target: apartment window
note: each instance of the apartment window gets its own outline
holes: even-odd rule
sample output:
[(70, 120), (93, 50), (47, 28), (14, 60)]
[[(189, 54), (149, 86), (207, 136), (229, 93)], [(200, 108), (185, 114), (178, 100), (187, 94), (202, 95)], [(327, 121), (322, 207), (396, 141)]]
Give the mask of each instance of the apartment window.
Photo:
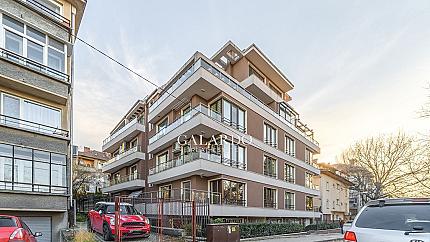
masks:
[(266, 79), (262, 76), (264, 75), (262, 75), (251, 66), (249, 66), (249, 76), (254, 75), (261, 80), (263, 81)]
[(45, 7), (54, 12), (58, 14), (61, 14), (62, 5), (60, 3), (51, 1), (49, 0), (35, 0), (38, 2), (42, 3)]
[(130, 167), (130, 179), (133, 180), (137, 179), (138, 178), (138, 174), (137, 165), (134, 165)]
[(165, 132), (163, 131), (167, 128), (168, 124), (168, 119), (167, 117), (165, 118), (160, 122), (158, 123), (157, 128), (157, 132)]
[(285, 163), (284, 166), (284, 180), (291, 183), (295, 183), (295, 167), (291, 165)]
[(264, 123), (264, 142), (269, 145), (275, 147), (277, 147), (277, 130), (273, 127), (268, 124)]
[(223, 147), (222, 145), (223, 151), (222, 156), (223, 164), (224, 164), (242, 169), (246, 168), (245, 167), (245, 147), (239, 145), (226, 140), (223, 140)]
[(273, 158), (265, 155), (264, 158), (264, 175), (276, 178), (277, 176), (277, 165), (276, 159)]
[(305, 187), (312, 188), (313, 188), (313, 180), (312, 182), (313, 177), (312, 174), (308, 173), (305, 173)]
[(67, 194), (66, 156), (61, 154), (52, 153), (24, 147), (5, 144), (0, 144), (0, 189), (11, 190)]
[(156, 172), (160, 172), (167, 169), (168, 167), (168, 162), (167, 164), (168, 156), (168, 152), (165, 152), (157, 156), (156, 163), (157, 163), (158, 171)]
[(210, 182), (210, 199), (212, 204), (225, 204), (234, 205), (245, 206), (246, 202), (245, 195), (245, 183), (235, 182), (237, 181), (223, 180), (214, 180)]
[(285, 136), (285, 153), (293, 157), (295, 157), (295, 140), (287, 136)]
[[(2, 100), (1, 105), (2, 115), (13, 118), (16, 118), (14, 119), (5, 119), (1, 121), (8, 125), (20, 126), (25, 128), (39, 130), (37, 131), (48, 133), (55, 133), (58, 128), (61, 127), (61, 111), (57, 109), (51, 108), (41, 104), (31, 101), (13, 96), (8, 94), (3, 93), (1, 94)], [(16, 119), (21, 119), (27, 121), (48, 126), (42, 128), (36, 125), (29, 123), (23, 123)]]
[(329, 182), (327, 180), (326, 185), (326, 190), (329, 191)]
[(181, 188), (182, 199), (186, 201), (190, 201), (191, 199), (191, 181), (185, 181), (181, 183), (181, 187), (182, 189)]
[(294, 210), (295, 208), (295, 194), (291, 192), (285, 192), (285, 209)]
[[(3, 15), (3, 25), (5, 40), (5, 49), (22, 56), (41, 64), (46, 65), (60, 72), (65, 72), (66, 47), (65, 44), (50, 37), (48, 37), (43, 33), (20, 22), (4, 14)], [(39, 66), (35, 66), (35, 68), (40, 68)], [(45, 53), (47, 57), (44, 59)]]
[(277, 206), (277, 200), (276, 189), (268, 188), (264, 188), (264, 207), (271, 208), (276, 208)]
[(183, 121), (183, 122), (188, 121), (191, 117), (191, 107), (192, 106), (188, 105), (181, 110), (181, 114)]
[(306, 148), (305, 151), (305, 162), (309, 164), (311, 164), (313, 161), (313, 154), (310, 150)]
[(294, 123), (294, 118), (292, 110), (285, 104), (284, 103), (280, 103), (279, 108), (279, 115), (289, 122), (292, 123)]
[(313, 197), (308, 196), (307, 195), (305, 199), (306, 209), (308, 211), (312, 211), (314, 210), (313, 201)]
[(160, 186), (159, 191), (160, 193), (160, 197), (164, 199), (168, 199), (172, 197), (171, 196), (172, 185), (167, 185), (163, 186)]
[(237, 105), (227, 100), (223, 99), (220, 99), (210, 105), (211, 115), (211, 117), (223, 122), (224, 123), (237, 129), (242, 132), (246, 132), (245, 121), (245, 111), (237, 106)]

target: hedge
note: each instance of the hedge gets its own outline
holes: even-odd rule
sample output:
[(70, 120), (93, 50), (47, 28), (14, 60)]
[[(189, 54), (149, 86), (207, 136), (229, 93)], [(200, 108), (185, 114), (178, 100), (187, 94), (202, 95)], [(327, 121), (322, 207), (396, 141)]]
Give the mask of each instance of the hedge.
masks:
[(312, 224), (308, 225), (305, 227), (305, 231), (316, 230), (322, 230), (333, 229), (340, 228), (340, 226), (338, 222), (335, 222), (331, 223), (324, 223)]
[(247, 238), (265, 236), (284, 234), (300, 232), (304, 231), (304, 225), (292, 223), (244, 223), (239, 225), (240, 229), (241, 238)]

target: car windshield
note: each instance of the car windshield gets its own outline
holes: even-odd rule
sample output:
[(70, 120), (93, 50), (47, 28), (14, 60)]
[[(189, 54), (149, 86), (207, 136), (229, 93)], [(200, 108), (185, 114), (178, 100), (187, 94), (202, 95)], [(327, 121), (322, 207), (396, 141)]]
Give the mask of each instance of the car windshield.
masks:
[[(120, 205), (120, 214), (123, 215), (140, 215), (140, 214), (133, 206), (129, 205)], [(114, 214), (115, 212), (115, 206), (113, 205), (108, 205), (106, 209), (106, 213), (109, 214)]]
[(17, 227), (17, 225), (15, 219), (8, 217), (0, 217), (0, 227)]
[(430, 232), (430, 204), (402, 204), (400, 205), (386, 205), (381, 207), (377, 206), (372, 206), (366, 207), (357, 219), (355, 226), (357, 227), (366, 228), (390, 230), (413, 231), (419, 226), (419, 231)]

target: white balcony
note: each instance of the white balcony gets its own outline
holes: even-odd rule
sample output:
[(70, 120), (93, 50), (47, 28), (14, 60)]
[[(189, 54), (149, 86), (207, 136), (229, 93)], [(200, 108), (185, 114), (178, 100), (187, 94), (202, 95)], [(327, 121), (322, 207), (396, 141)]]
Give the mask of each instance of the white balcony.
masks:
[(145, 153), (141, 151), (141, 146), (136, 146), (114, 157), (104, 164), (102, 168), (102, 172), (113, 173), (123, 168), (131, 165), (135, 163), (140, 160), (144, 160), (145, 158)]
[(145, 180), (141, 178), (142, 177), (138, 174), (133, 174), (125, 177), (121, 177), (120, 179), (110, 181), (108, 186), (107, 186), (102, 189), (103, 193), (114, 193), (122, 191), (131, 191), (144, 188), (145, 186)]
[(276, 103), (283, 102), (283, 101), (282, 97), (278, 95), (278, 94), (267, 86), (264, 82), (254, 75), (252, 75), (240, 83), (241, 86), (250, 92), (259, 99), (266, 104), (272, 103), (273, 102), (278, 102)]
[(133, 138), (140, 132), (145, 132), (145, 125), (142, 123), (137, 120), (139, 119), (133, 119), (133, 120), (126, 124), (126, 125), (110, 135), (110, 136), (103, 141), (103, 143), (102, 148), (103, 152), (107, 152), (111, 153), (114, 152), (121, 142), (125, 141), (129, 141)]

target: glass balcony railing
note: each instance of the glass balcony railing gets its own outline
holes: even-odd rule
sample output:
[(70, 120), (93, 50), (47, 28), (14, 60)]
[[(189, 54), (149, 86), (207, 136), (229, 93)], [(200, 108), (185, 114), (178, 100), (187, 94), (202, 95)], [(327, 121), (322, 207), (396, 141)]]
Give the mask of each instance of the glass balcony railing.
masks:
[(141, 174), (137, 173), (133, 173), (135, 174), (132, 174), (121, 177), (114, 179), (116, 178), (109, 180), (109, 181), (107, 185), (108, 187), (111, 186), (119, 184), (136, 180), (138, 180), (142, 179), (142, 178)]
[(138, 118), (136, 118), (132, 120), (125, 125), (123, 127), (116, 131), (108, 137), (107, 138), (103, 140), (103, 145), (104, 145), (115, 138), (126, 130), (132, 126), (137, 123), (144, 124), (142, 120), (141, 122)]
[(20, 128), (35, 131), (46, 134), (51, 135), (60, 136), (66, 138), (70, 137), (69, 136), (69, 132), (66, 130), (61, 129), (57, 127), (53, 127), (37, 123), (30, 121), (20, 119), (4, 115), (0, 115), (0, 124), (6, 125), (8, 126)]
[(200, 68), (202, 68), (206, 70), (238, 92), (254, 103), (262, 108), (297, 132), (316, 145), (319, 146), (319, 143), (310, 136), (296, 126), (297, 120), (289, 120), (282, 116), (278, 113), (273, 110), (263, 102), (256, 97), (237, 83), (234, 79), (224, 74), (213, 65), (210, 64), (206, 61), (200, 58), (193, 64), (163, 93), (157, 101), (152, 104), (149, 108), (149, 114), (157, 107), (181, 85), (195, 72)]
[(136, 152), (141, 152), (141, 146), (135, 146), (119, 154), (112, 158), (107, 162), (102, 165), (105, 166), (113, 163), (127, 156)]
[(186, 164), (199, 159), (202, 159), (217, 163), (224, 164), (224, 165), (240, 169), (246, 169), (246, 164), (241, 162), (236, 161), (224, 158), (220, 154), (211, 153), (200, 151), (190, 152), (189, 154), (180, 156), (171, 160), (158, 164), (154, 167), (149, 170), (149, 174), (152, 175), (159, 173), (166, 170)]
[(35, 0), (19, 0), (17, 1), (45, 15), (58, 22), (64, 26), (70, 28), (70, 21), (59, 13), (48, 7), (43, 3), (39, 1)]

